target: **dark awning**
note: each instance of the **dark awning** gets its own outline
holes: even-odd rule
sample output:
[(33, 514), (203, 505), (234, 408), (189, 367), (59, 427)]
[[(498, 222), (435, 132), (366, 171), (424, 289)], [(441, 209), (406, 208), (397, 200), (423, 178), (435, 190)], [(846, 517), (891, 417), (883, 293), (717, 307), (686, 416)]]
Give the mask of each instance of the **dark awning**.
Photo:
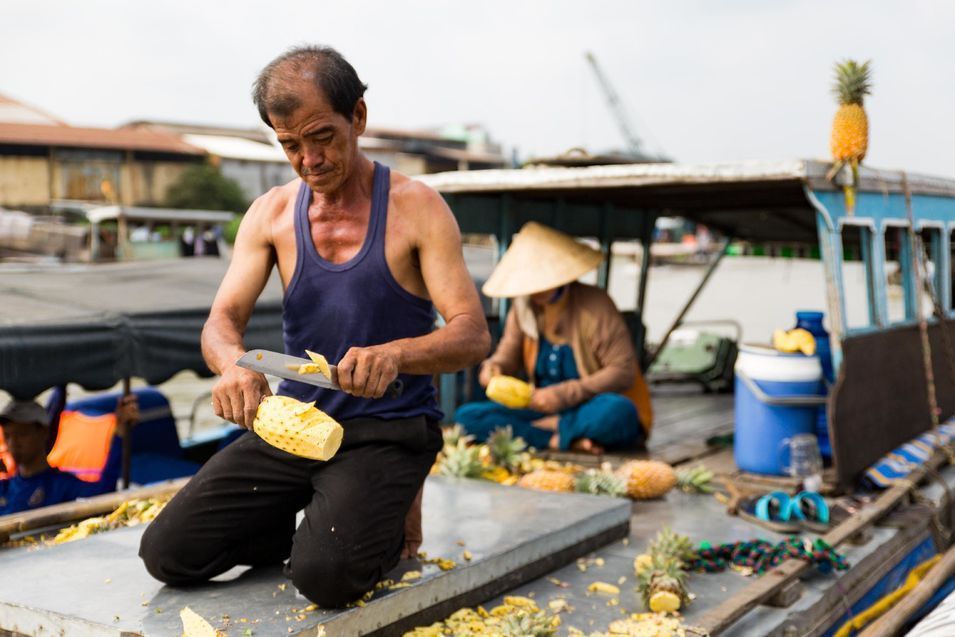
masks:
[[(27, 399), (53, 386), (74, 382), (90, 390), (108, 389), (126, 376), (142, 378), (152, 384), (161, 383), (182, 370), (191, 370), (202, 376), (211, 376), (200, 352), (200, 332), (229, 261), (222, 259), (200, 258), (164, 261), (41, 268), (0, 267), (0, 389)], [(274, 273), (260, 298), (247, 331), (245, 343), (250, 348), (281, 350), (281, 283)]]

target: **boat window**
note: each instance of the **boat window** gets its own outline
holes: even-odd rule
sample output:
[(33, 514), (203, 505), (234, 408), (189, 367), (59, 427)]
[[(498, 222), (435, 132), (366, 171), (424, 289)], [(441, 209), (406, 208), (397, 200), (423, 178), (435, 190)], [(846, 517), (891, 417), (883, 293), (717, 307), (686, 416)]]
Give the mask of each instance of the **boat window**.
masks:
[(941, 301), (940, 295), (941, 285), (941, 272), (937, 266), (941, 261), (942, 238), (940, 228), (923, 228), (918, 234), (917, 255), (920, 278), (924, 284), (921, 289), (919, 295), (923, 316), (930, 317), (934, 314), (934, 305), (933, 298)]
[(846, 324), (849, 329), (868, 327), (878, 323), (875, 296), (875, 279), (872, 258), (872, 230), (863, 226), (846, 225), (841, 229), (842, 245), (842, 274), (845, 302)]
[(909, 241), (907, 228), (896, 226), (887, 226), (883, 232), (884, 244), (884, 264), (885, 286), (887, 306), (887, 317), (890, 324), (914, 318), (914, 306), (908, 298), (912, 285), (912, 280), (910, 276), (911, 264), (908, 252)]

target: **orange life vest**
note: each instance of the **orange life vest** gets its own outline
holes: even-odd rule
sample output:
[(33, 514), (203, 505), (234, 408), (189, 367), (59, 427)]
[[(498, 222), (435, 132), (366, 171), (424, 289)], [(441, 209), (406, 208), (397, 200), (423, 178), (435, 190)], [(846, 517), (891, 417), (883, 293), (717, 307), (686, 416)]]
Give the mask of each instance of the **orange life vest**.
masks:
[(48, 463), (52, 466), (72, 473), (85, 482), (95, 482), (99, 481), (108, 457), (116, 425), (115, 412), (96, 416), (86, 415), (79, 411), (64, 410), (60, 418), (58, 434), (52, 450), (48, 455)]

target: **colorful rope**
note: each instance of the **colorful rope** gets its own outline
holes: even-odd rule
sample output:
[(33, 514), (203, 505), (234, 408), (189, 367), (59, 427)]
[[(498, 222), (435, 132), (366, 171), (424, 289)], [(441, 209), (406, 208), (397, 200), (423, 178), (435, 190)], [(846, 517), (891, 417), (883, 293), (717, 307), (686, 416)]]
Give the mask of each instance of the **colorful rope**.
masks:
[(751, 569), (754, 574), (761, 575), (789, 559), (799, 559), (813, 564), (817, 570), (825, 574), (849, 569), (849, 565), (845, 558), (820, 539), (816, 539), (810, 546), (796, 536), (775, 544), (761, 539), (746, 542), (726, 543), (714, 547), (708, 542), (701, 543), (696, 558), (689, 563), (688, 568), (700, 572), (720, 572), (732, 566)]

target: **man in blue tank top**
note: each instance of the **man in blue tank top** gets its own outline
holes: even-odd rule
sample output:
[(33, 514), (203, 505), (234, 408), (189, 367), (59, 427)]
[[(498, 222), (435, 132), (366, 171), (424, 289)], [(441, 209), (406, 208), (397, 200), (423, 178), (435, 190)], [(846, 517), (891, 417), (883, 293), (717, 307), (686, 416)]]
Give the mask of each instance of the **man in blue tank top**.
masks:
[[(151, 575), (169, 584), (184, 585), (209, 579), (237, 565), (266, 565), (287, 561), (286, 572), (303, 595), (325, 607), (340, 607), (360, 597), (396, 565), (405, 546), (405, 519), (442, 444), (432, 375), (478, 364), (488, 352), (490, 340), (477, 292), (464, 264), (459, 229), (447, 205), (435, 191), (364, 157), (357, 143), (366, 126), (365, 86), (344, 57), (328, 47), (297, 47), (265, 66), (255, 83), (253, 97), (263, 121), (273, 129), (300, 179), (270, 191), (253, 202), (239, 229), (232, 261), (215, 300), (202, 336), (203, 353), (211, 369), (221, 376), (213, 391), (213, 406), (219, 416), (250, 429), (258, 404), (270, 391), (265, 377), (234, 365), (245, 350), (242, 336), (256, 300), (275, 265), (285, 286), (283, 330), (286, 352), (301, 357), (307, 347), (337, 363), (342, 393), (291, 382), (283, 382), (278, 392), (316, 405), (344, 424), (345, 436), (338, 454), (327, 463), (303, 459), (271, 447), (255, 435), (245, 435), (211, 459), (144, 532), (140, 553)], [(401, 397), (384, 397), (386, 388), (399, 376), (405, 385)], [(435, 308), (445, 320), (445, 326), (434, 330)], [(304, 520), (296, 529), (294, 516), (304, 508)]]

